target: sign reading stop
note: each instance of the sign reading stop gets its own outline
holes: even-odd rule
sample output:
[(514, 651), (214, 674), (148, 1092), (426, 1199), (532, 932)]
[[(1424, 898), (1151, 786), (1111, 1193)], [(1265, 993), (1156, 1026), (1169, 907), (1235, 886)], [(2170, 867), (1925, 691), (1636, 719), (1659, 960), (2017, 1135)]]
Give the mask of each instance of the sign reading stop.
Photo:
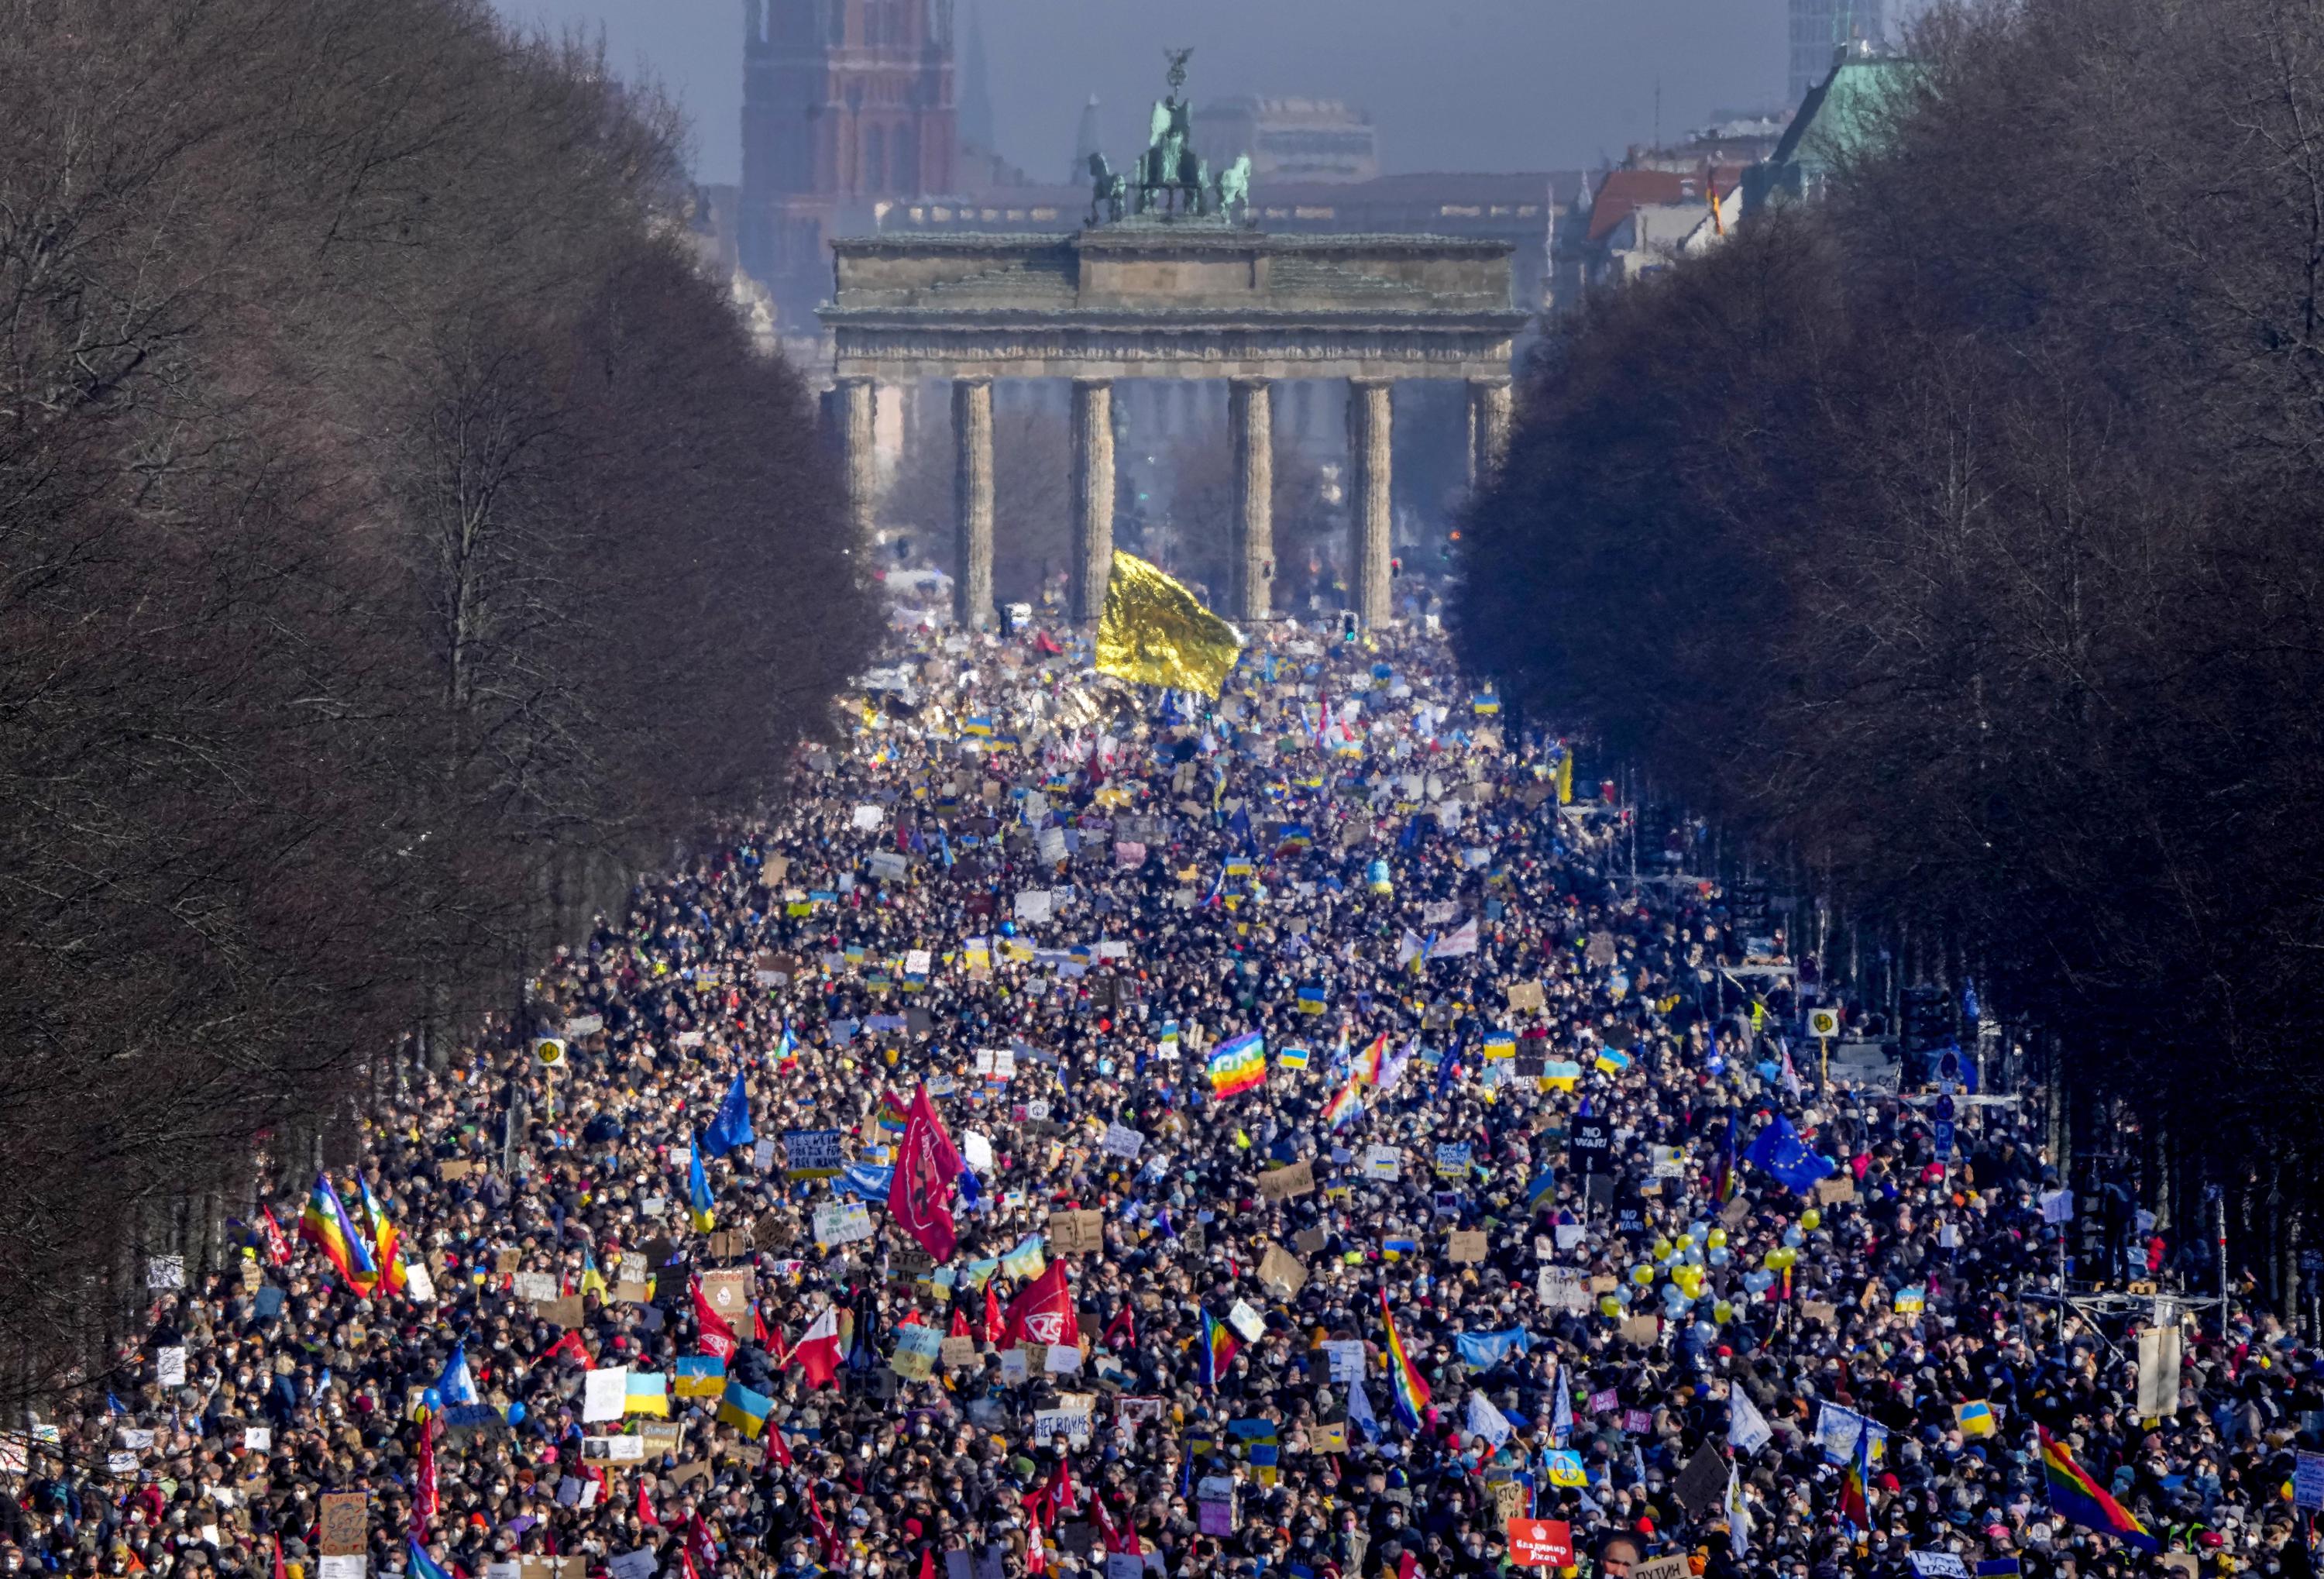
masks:
[(1510, 1519), (1507, 1528), (1508, 1551), (1513, 1564), (1528, 1566), (1565, 1567), (1573, 1565), (1572, 1543), (1570, 1526), (1566, 1521), (1518, 1518)]

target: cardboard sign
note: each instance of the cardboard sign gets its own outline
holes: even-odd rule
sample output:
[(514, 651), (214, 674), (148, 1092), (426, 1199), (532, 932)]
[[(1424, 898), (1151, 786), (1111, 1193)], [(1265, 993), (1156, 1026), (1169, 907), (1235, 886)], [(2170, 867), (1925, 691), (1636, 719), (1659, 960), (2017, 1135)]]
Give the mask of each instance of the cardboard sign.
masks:
[(367, 1552), (367, 1494), (363, 1492), (328, 1492), (322, 1495), (318, 1537), (318, 1551), (325, 1556), (358, 1556)]
[(1277, 1204), (1314, 1191), (1314, 1185), (1312, 1161), (1303, 1160), (1296, 1163), (1262, 1172), (1259, 1180), (1260, 1193), (1265, 1199)]
[(1515, 983), (1508, 988), (1507, 998), (1508, 1006), (1513, 1011), (1539, 1011), (1545, 1008), (1545, 994), (1542, 985), (1537, 980)]
[(1349, 1450), (1347, 1422), (1342, 1421), (1317, 1425), (1310, 1428), (1308, 1435), (1309, 1451), (1318, 1454), (1346, 1454)]
[(1573, 1565), (1572, 1543), (1570, 1526), (1566, 1521), (1511, 1517), (1505, 1527), (1510, 1561), (1517, 1565), (1562, 1568)]
[(1104, 1220), (1103, 1213), (1095, 1209), (1050, 1213), (1047, 1220), (1047, 1233), (1050, 1248), (1061, 1253), (1102, 1253)]
[(703, 1296), (713, 1310), (731, 1324), (739, 1320), (747, 1322), (753, 1274), (747, 1269), (707, 1270), (700, 1274), (699, 1283)]
[(944, 1337), (939, 1349), (939, 1361), (947, 1371), (973, 1368), (981, 1363), (975, 1339), (965, 1335)]
[(1706, 1443), (1688, 1460), (1674, 1484), (1674, 1494), (1691, 1515), (1700, 1517), (1722, 1504), (1728, 1486), (1728, 1466), (1719, 1449)]
[(1260, 1283), (1277, 1297), (1287, 1301), (1296, 1296), (1308, 1279), (1308, 1271), (1299, 1259), (1278, 1245), (1269, 1243), (1258, 1267), (1257, 1275)]
[(1656, 1558), (1633, 1565), (1630, 1570), (1631, 1579), (1690, 1579), (1692, 1570), (1688, 1557), (1682, 1554)]
[(1619, 1336), (1623, 1343), (1650, 1348), (1658, 1341), (1660, 1334), (1660, 1318), (1651, 1314), (1625, 1317), (1620, 1324)]
[(1294, 1236), (1294, 1245), (1302, 1255), (1311, 1258), (1321, 1253), (1328, 1242), (1328, 1236), (1324, 1229), (1318, 1227), (1312, 1227), (1301, 1231)]
[(533, 1311), (538, 1317), (552, 1325), (567, 1329), (579, 1328), (586, 1320), (583, 1297), (578, 1295), (533, 1302)]
[(1818, 1180), (1814, 1187), (1814, 1196), (1820, 1205), (1831, 1205), (1854, 1203), (1858, 1197), (1857, 1186), (1852, 1177), (1842, 1174)]
[(1483, 1262), (1488, 1255), (1487, 1235), (1481, 1230), (1454, 1231), (1449, 1237), (1448, 1257), (1454, 1264), (1475, 1264)]

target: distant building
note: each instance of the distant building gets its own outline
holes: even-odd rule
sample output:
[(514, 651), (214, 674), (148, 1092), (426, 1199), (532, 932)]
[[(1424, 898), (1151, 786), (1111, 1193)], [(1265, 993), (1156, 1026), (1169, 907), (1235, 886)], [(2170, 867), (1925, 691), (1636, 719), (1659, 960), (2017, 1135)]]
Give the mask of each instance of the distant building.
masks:
[(1195, 123), (1203, 128), (1205, 148), (1217, 150), (1227, 159), (1246, 152), (1251, 155), (1255, 186), (1274, 180), (1310, 182), (1362, 182), (1380, 174), (1376, 132), (1369, 115), (1337, 100), (1269, 97), (1246, 97), (1220, 100), (1198, 111)]
[(960, 134), (954, 104), (953, 0), (745, 0), (742, 171), (736, 222), (737, 250), (743, 269), (769, 289), (785, 337), (818, 335), (812, 310), (831, 290), (830, 236), (873, 228), (873, 204), (955, 189)]
[(1787, 200), (1814, 201), (1824, 194), (1836, 165), (1884, 134), (1882, 115), (1911, 80), (1918, 67), (1910, 60), (1872, 53), (1867, 45), (1844, 46), (1827, 62), (1826, 74), (1809, 92), (1781, 141), (1766, 160), (1744, 171), (1743, 212), (1748, 215)]
[(1859, 42), (1877, 49), (1886, 42), (1884, 25), (1886, 0), (1789, 0), (1789, 49), (1788, 102), (1797, 106), (1829, 74), (1836, 48)]

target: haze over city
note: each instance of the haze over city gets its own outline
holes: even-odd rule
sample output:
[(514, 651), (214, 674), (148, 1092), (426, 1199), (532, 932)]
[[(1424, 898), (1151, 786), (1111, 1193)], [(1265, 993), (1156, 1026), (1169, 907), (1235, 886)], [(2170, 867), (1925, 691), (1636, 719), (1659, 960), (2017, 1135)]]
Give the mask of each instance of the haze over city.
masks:
[[(964, 0), (959, 25), (982, 29), (999, 152), (1043, 181), (1061, 178), (1085, 97), (1099, 95), (1107, 144), (1123, 158), (1143, 143), (1148, 106), (1160, 93), (1163, 49), (1194, 47), (1189, 88), (1197, 102), (1249, 93), (1341, 99), (1370, 110), (1379, 128), (1383, 167), (1391, 171), (1582, 168), (1620, 158), (1628, 144), (1654, 140), (1657, 83), (1665, 136), (1700, 125), (1716, 111), (1779, 108), (1786, 90), (1785, 0), (1184, 0), (1166, 6), (1118, 0)], [(613, 65), (625, 70), (641, 62), (686, 106), (694, 126), (699, 180), (721, 183), (739, 180), (740, 6), (716, 0), (499, 0), (503, 14), (519, 23), (603, 31)]]
[(2324, 1540), (2324, 0), (18, 0), (0, 74), (0, 1579), (2319, 1579)]

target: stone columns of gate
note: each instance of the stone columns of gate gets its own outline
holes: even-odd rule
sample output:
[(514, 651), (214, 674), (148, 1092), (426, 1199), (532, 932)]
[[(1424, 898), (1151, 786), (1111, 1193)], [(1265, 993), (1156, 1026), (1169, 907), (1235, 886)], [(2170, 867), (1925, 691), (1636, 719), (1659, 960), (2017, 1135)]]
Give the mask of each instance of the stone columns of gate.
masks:
[(993, 586), (994, 476), (993, 466), (991, 384), (989, 379), (955, 380), (953, 389), (953, 416), (956, 451), (955, 494), (957, 529), (955, 619), (964, 628), (990, 625), (994, 614)]
[(1274, 571), (1271, 508), (1272, 485), (1271, 385), (1265, 378), (1238, 378), (1230, 381), (1230, 421), (1234, 450), (1235, 514), (1231, 558), (1231, 603), (1233, 617), (1247, 622), (1264, 621), (1271, 616), (1271, 582)]
[(1506, 453), (1511, 418), (1511, 384), (1508, 379), (1471, 379), (1467, 383), (1469, 439), (1468, 479), (1471, 492), (1488, 485)]
[(1074, 505), (1070, 574), (1070, 613), (1076, 622), (1095, 622), (1102, 612), (1110, 574), (1115, 506), (1115, 464), (1112, 421), (1112, 383), (1103, 379), (1075, 379), (1073, 387)]
[(875, 534), (874, 509), (877, 485), (875, 442), (875, 382), (868, 377), (848, 377), (836, 380), (837, 426), (843, 460), (845, 504), (853, 541), (859, 549), (870, 546)]
[(1393, 548), (1391, 503), (1392, 386), (1388, 380), (1351, 380), (1348, 411), (1349, 504), (1354, 545), (1356, 610), (1364, 627), (1374, 628), (1388, 624), (1393, 614), (1391, 565)]

